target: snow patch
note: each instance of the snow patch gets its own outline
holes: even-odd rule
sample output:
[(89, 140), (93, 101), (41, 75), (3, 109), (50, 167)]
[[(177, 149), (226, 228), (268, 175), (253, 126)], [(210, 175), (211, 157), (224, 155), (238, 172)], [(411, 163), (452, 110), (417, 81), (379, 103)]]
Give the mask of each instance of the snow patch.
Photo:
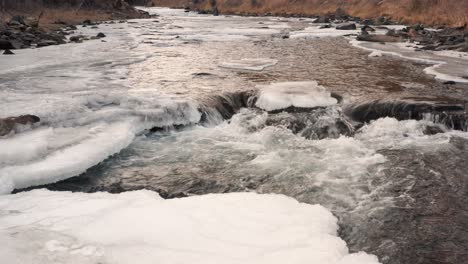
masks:
[(318, 83), (314, 81), (305, 81), (303, 82), (289, 82), (275, 83), (264, 86), (259, 86), (260, 90), (259, 98), (256, 103), (256, 106), (267, 111), (271, 111), (283, 109), (290, 107), (310, 108), (317, 107), (324, 107), (334, 105), (338, 103), (337, 99), (333, 98), (330, 93), (325, 87), (318, 85)]
[(262, 195), (250, 193), (217, 194), (178, 199), (164, 200), (155, 193), (148, 191), (141, 191), (116, 194), (101, 193), (89, 194), (37, 190), (29, 192), (0, 197), (0, 240), (5, 243), (0, 249), (0, 255), (5, 262), (10, 264), (29, 263), (113, 263), (117, 264), (138, 263), (256, 263), (280, 263), (375, 264), (379, 263), (375, 256), (363, 253), (349, 254), (346, 243), (337, 236), (337, 219), (322, 206), (303, 204), (281, 195)]

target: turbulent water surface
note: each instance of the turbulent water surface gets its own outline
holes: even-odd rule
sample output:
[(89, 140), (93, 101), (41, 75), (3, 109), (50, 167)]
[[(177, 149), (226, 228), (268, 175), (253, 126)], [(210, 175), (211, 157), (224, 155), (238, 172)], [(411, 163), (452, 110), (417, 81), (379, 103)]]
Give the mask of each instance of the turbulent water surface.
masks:
[[(321, 204), (338, 218), (340, 234), (352, 252), (364, 251), (376, 255), (381, 263), (464, 263), (468, 257), (468, 209), (467, 202), (468, 138), (465, 108), (468, 91), (468, 57), (463, 54), (444, 52), (415, 52), (412, 44), (392, 45), (353, 42), (353, 32), (319, 28), (308, 19), (267, 17), (259, 18), (205, 16), (168, 9), (148, 9), (159, 16), (153, 19), (99, 25), (99, 29), (79, 28), (80, 33), (91, 35), (101, 31), (107, 34), (106, 42), (96, 41), (20, 51), (16, 56), (0, 59), (0, 117), (34, 114), (41, 118), (41, 123), (33, 127), (24, 127), (0, 140), (0, 192), (6, 194), (41, 187), (53, 190), (92, 193), (102, 191), (117, 193), (144, 189), (157, 191), (164, 199), (214, 193), (249, 192), (283, 194), (308, 204)], [(32, 190), (32, 199), (54, 199), (53, 195)], [(77, 203), (86, 196), (62, 198)], [(4, 205), (10, 203), (9, 198), (3, 198)], [(11, 205), (5, 213), (15, 211)], [(101, 257), (93, 247), (92, 254)], [(119, 198), (133, 201), (131, 196)]]

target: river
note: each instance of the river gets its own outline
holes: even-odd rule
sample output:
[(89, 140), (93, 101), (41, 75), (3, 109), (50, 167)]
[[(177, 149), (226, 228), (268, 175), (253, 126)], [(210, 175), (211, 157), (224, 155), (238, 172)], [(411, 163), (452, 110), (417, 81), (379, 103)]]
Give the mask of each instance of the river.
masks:
[[(281, 194), (310, 205), (319, 204), (338, 218), (339, 234), (352, 252), (365, 252), (376, 255), (381, 263), (464, 263), (468, 256), (467, 214), (468, 126), (465, 109), (468, 92), (468, 56), (464, 53), (415, 51), (413, 44), (358, 43), (351, 35), (358, 32), (320, 28), (308, 18), (210, 16), (163, 8), (149, 8), (158, 17), (121, 23), (105, 23), (96, 28), (80, 27), (77, 34), (92, 35), (103, 32), (108, 36), (104, 39), (37, 49), (21, 50), (14, 56), (0, 59), (0, 117), (34, 114), (41, 118), (41, 124), (23, 128), (15, 134), (0, 139), (0, 204), (0, 227), (4, 227), (2, 237), (13, 245), (24, 243), (32, 237), (7, 233), (16, 214), (43, 203), (54, 207), (54, 200), (67, 201), (79, 209), (80, 200), (96, 199), (96, 191), (127, 195), (132, 199), (148, 199), (141, 190), (155, 191), (168, 200), (201, 199), (207, 194), (242, 193), (251, 199), (253, 214), (263, 205), (245, 193)], [(100, 263), (127, 263), (125, 257), (107, 258), (109, 252), (94, 245), (80, 253), (75, 263)], [(53, 258), (60, 263), (74, 253), (65, 234), (45, 242), (48, 252), (60, 252)], [(242, 263), (288, 263), (298, 246), (282, 257), (259, 259), (244, 257)], [(148, 263), (156, 259), (169, 264), (170, 255), (156, 255), (139, 263)], [(175, 208), (202, 207), (198, 201), (184, 204), (173, 202)], [(304, 263), (310, 260), (333, 262), (296, 252)], [(33, 189), (45, 187), (50, 190), (78, 192), (75, 196), (69, 193), (57, 194)], [(215, 208), (223, 208), (223, 195), (212, 203)], [(311, 230), (290, 233), (292, 241)], [(208, 259), (204, 263), (229, 262), (226, 258)], [(32, 218), (50, 207), (28, 212)], [(25, 223), (16, 233), (32, 232), (24, 227), (34, 223)], [(81, 233), (73, 235), (87, 242), (91, 238)], [(285, 245), (276, 245), (272, 251), (287, 251)], [(133, 213), (143, 218), (149, 208)], [(50, 233), (38, 233), (36, 237), (53, 237)], [(165, 207), (160, 209), (163, 214), (175, 214)], [(2, 251), (5, 256), (14, 256), (16, 251)], [(57, 214), (58, 220), (76, 216)], [(31, 259), (38, 249), (31, 244)], [(99, 217), (107, 212), (96, 211), (94, 217)], [(182, 261), (195, 257), (186, 254)], [(299, 208), (290, 214), (302, 214)], [(284, 204), (293, 211), (295, 205)], [(219, 251), (243, 250), (223, 248)], [(342, 263), (359, 263), (344, 259)], [(97, 239), (97, 245), (108, 243)], [(243, 198), (248, 209), (249, 199)], [(184, 238), (176, 232), (174, 237)]]

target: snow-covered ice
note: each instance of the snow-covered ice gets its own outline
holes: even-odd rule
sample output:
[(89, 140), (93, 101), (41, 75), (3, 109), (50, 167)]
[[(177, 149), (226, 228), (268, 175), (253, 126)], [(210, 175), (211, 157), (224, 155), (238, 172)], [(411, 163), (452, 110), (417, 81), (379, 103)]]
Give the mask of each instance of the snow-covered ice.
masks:
[(337, 236), (337, 219), (322, 206), (303, 204), (281, 195), (262, 195), (250, 193), (217, 194), (178, 199), (164, 200), (155, 193), (148, 191), (140, 191), (117, 194), (100, 193), (90, 194), (37, 190), (29, 192), (0, 197), (0, 257), (3, 262), (12, 264), (35, 263), (39, 264), (60, 263), (110, 263), (119, 264), (140, 263), (250, 263), (254, 264), (269, 263), (375, 264), (379, 263), (376, 257), (362, 252), (349, 254), (346, 243)]
[(337, 30), (337, 29), (333, 27), (329, 28), (323, 28), (321, 29), (318, 25), (316, 26), (308, 27), (303, 30), (291, 32), (290, 34), (290, 38), (293, 39), (311, 39), (327, 37), (336, 37), (345, 36), (353, 34), (358, 34), (360, 30)]
[[(128, 65), (141, 63), (150, 56), (137, 48), (139, 42), (138, 31), (129, 24), (111, 24), (106, 27), (106, 43), (94, 40), (79, 44), (69, 44), (36, 49), (17, 50), (16, 55), (0, 63), (0, 118), (29, 114), (37, 115), (41, 119), (41, 123), (22, 133), (0, 137), (0, 193), (8, 193), (14, 189), (51, 183), (81, 174), (91, 167), (126, 148), (136, 136), (153, 127), (162, 127), (174, 125), (182, 125), (199, 122), (201, 116), (197, 104), (189, 100), (177, 100), (154, 90), (141, 91), (127, 80), (129, 74)], [(79, 28), (78, 32), (87, 35), (95, 35), (101, 29)]]
[(370, 42), (363, 42), (353, 39), (349, 42), (354, 46), (370, 52), (369, 57), (379, 57), (385, 55), (389, 55), (408, 60), (424, 63), (429, 65), (423, 70), (427, 74), (432, 75), (437, 79), (444, 81), (455, 81), (461, 83), (468, 83), (468, 79), (464, 78), (468, 73), (468, 56), (460, 52), (450, 51), (416, 51), (417, 45), (408, 42), (396, 43), (385, 43), (385, 44)]
[(290, 82), (274, 83), (269, 85), (259, 86), (260, 92), (256, 105), (259, 108), (269, 111), (284, 109), (290, 107), (310, 108), (317, 107), (322, 107), (334, 105), (338, 103), (337, 99), (333, 98), (330, 93), (325, 87), (321, 86), (315, 81), (306, 81), (302, 82)]

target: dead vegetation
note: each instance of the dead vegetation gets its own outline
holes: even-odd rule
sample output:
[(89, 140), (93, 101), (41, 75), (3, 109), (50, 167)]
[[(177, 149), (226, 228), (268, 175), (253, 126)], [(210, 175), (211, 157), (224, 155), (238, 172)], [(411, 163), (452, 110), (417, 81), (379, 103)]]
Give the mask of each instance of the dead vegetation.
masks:
[(12, 16), (19, 15), (24, 17), (30, 21), (36, 21), (41, 28), (50, 29), (55, 29), (63, 26), (63, 24), (78, 24), (85, 20), (100, 21), (115, 19), (125, 19), (145, 17), (146, 15), (136, 10), (123, 0), (0, 0), (0, 21), (8, 21)]
[[(329, 13), (333, 13), (339, 8), (350, 15), (365, 18), (377, 18), (383, 16), (387, 16), (391, 17), (395, 20), (407, 23), (423, 23), (429, 25), (438, 25), (461, 26), (468, 23), (468, 0), (330, 0), (326, 1), (322, 0), (215, 0), (217, 7), (222, 13), (256, 13), (263, 14), (267, 13), (286, 14), (321, 15)], [(152, 0), (153, 4), (160, 6), (169, 6), (176, 7), (189, 6), (206, 10), (211, 8), (211, 0)]]

